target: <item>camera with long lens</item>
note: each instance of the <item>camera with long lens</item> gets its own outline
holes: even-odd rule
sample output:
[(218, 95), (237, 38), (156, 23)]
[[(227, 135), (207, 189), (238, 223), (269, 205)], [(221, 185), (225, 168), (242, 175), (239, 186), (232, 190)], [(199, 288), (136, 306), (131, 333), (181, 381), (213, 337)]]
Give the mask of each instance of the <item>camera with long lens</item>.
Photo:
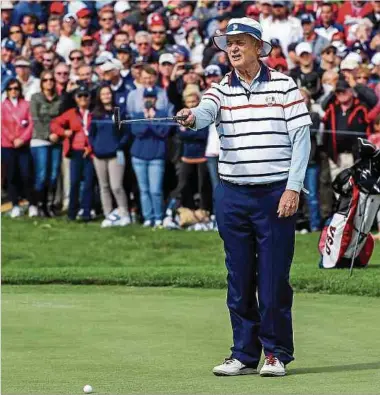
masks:
[(154, 102), (151, 100), (145, 100), (144, 104), (145, 108), (146, 109), (148, 110), (154, 107)]

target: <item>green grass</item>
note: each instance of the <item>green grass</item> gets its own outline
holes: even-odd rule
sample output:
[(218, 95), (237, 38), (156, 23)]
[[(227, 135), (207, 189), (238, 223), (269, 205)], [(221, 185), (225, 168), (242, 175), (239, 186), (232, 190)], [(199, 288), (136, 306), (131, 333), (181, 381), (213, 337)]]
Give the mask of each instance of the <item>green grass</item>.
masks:
[(97, 394), (356, 394), (378, 394), (380, 379), (379, 298), (328, 295), (296, 294), (294, 308), (296, 359), (289, 367), (289, 374), (286, 378), (270, 379), (256, 376), (228, 378), (216, 378), (211, 373), (212, 367), (228, 355), (231, 338), (229, 319), (225, 304), (225, 291), (217, 290), (158, 288), (134, 288), (115, 286), (88, 286), (47, 285), (43, 286), (3, 286), (2, 307), (2, 394), (81, 394), (84, 384), (91, 384)]
[[(224, 288), (226, 283), (226, 274), (222, 242), (215, 232), (193, 232), (160, 230), (154, 231), (135, 226), (126, 228), (100, 229), (99, 223), (82, 224), (76, 223), (68, 223), (64, 220), (30, 220), (26, 219), (14, 220), (2, 218), (2, 279), (4, 284), (37, 284), (58, 283), (81, 284), (120, 284), (138, 286), (163, 286)], [(318, 268), (319, 255), (317, 249), (318, 235), (297, 235), (297, 243), (291, 278), (292, 284), (297, 291), (380, 296), (380, 249), (377, 245), (369, 269), (355, 271), (353, 278), (349, 279), (347, 270), (322, 270)]]

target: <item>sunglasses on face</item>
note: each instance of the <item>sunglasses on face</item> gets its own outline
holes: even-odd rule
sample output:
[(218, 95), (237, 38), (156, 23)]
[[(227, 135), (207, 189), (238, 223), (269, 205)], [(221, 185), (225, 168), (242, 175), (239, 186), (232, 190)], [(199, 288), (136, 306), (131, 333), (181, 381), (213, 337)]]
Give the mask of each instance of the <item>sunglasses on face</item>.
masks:
[(83, 57), (79, 56), (81, 57), (70, 57), (71, 62), (72, 61), (77, 60), (75, 61), (79, 61), (83, 60)]
[(164, 62), (160, 65), (165, 66), (171, 66), (173, 65), (169, 62)]
[(11, 34), (21, 33), (21, 30), (13, 30), (15, 31), (10, 31), (10, 35)]
[(138, 43), (137, 46), (149, 46), (149, 43), (145, 42), (141, 43)]
[(56, 72), (57, 75), (66, 75), (66, 76), (70, 74), (67, 72)]
[(82, 43), (82, 47), (92, 47), (93, 46), (93, 42), (90, 41)]
[(91, 96), (88, 94), (81, 93), (83, 94), (79, 94), (78, 93), (77, 98), (83, 98), (87, 99)]
[(52, 78), (46, 78), (41, 80), (43, 81), (41, 82), (54, 82), (54, 79)]
[(20, 91), (19, 87), (10, 87), (6, 90), (11, 91)]
[(165, 31), (151, 31), (152, 36), (153, 35), (157, 34), (158, 35), (164, 35), (165, 33)]
[(53, 58), (49, 59), (51, 58), (43, 58), (43, 62), (53, 62)]
[(115, 19), (111, 18), (102, 18), (101, 21), (112, 21)]

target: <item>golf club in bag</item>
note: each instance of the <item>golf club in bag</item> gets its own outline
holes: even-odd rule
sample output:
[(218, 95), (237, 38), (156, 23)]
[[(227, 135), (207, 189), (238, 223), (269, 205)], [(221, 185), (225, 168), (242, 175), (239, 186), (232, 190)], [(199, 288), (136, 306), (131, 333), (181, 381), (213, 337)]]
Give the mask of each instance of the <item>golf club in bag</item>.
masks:
[(380, 206), (380, 150), (364, 138), (358, 138), (359, 159), (352, 167), (341, 172), (333, 182), (333, 190), (340, 195), (335, 212), (329, 220), (322, 231), (319, 242), (319, 249), (321, 256), (319, 268), (350, 268), (350, 277), (354, 267), (367, 267), (374, 248), (374, 241), (370, 232)]

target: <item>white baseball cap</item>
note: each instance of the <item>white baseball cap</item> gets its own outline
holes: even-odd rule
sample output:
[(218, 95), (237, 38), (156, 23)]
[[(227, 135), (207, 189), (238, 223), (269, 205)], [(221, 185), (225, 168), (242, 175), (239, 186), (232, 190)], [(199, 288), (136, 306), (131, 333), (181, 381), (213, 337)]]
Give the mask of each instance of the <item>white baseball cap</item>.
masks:
[(380, 52), (378, 52), (372, 57), (371, 62), (371, 64), (375, 66), (379, 66), (380, 64)]
[(114, 6), (114, 12), (117, 13), (123, 13), (131, 10), (131, 7), (128, 1), (124, 0), (120, 0), (116, 2)]
[(160, 55), (159, 60), (159, 64), (161, 64), (165, 62), (172, 63), (170, 64), (175, 64), (176, 62), (174, 55), (170, 53), (164, 53)]
[(263, 31), (260, 23), (253, 19), (246, 17), (242, 18), (232, 18), (228, 23), (227, 28), (225, 33), (218, 35), (213, 37), (214, 44), (221, 50), (226, 52), (227, 46), (227, 36), (231, 35), (244, 34), (248, 34), (255, 38), (256, 40), (261, 41), (263, 45), (260, 56), (264, 57), (268, 56), (272, 49), (271, 44), (261, 39)]
[(298, 44), (295, 49), (296, 55), (299, 56), (303, 53), (306, 53), (304, 52), (311, 54), (313, 53), (312, 48), (310, 44), (306, 42), (302, 42)]
[(340, 66), (340, 70), (351, 70), (351, 71), (359, 67), (359, 63), (354, 59), (349, 59), (345, 58), (341, 63)]
[(346, 56), (345, 60), (353, 60), (357, 62), (358, 63), (362, 63), (362, 58), (360, 54), (356, 52), (351, 52)]
[(112, 59), (100, 66), (100, 69), (104, 72), (106, 72), (114, 70), (121, 70), (123, 67), (122, 63), (117, 59)]

